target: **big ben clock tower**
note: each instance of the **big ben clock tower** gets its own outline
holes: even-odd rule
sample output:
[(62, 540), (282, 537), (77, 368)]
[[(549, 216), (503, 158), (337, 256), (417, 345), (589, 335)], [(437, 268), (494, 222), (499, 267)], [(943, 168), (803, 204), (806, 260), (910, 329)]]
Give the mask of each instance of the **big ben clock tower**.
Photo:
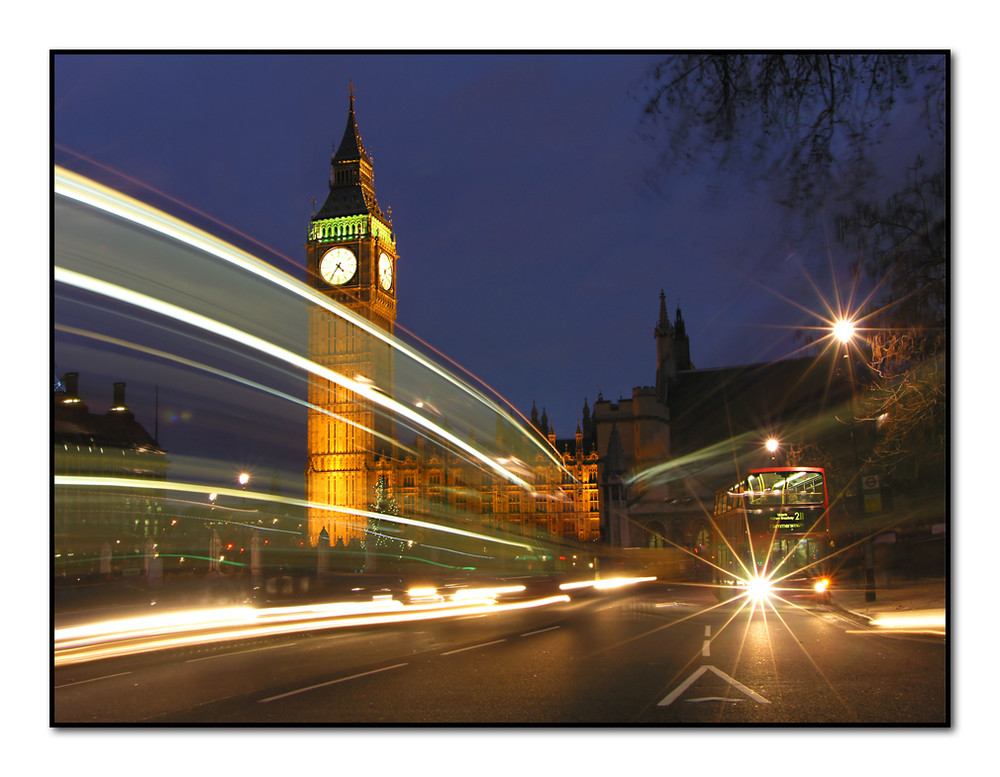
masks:
[[(371, 158), (364, 146), (356, 124), (353, 85), (347, 124), (342, 139), (331, 160), (329, 193), (324, 204), (311, 219), (306, 246), (308, 282), (314, 288), (391, 335), (396, 317), (396, 244), (390, 214), (383, 213), (376, 199)], [(311, 502), (367, 510), (376, 484), (375, 463), (378, 457), (392, 452), (393, 420), (382, 410), (355, 393), (313, 375), (309, 384), (307, 498)], [(372, 384), (386, 394), (393, 395), (393, 360), (390, 346), (358, 326), (316, 305), (309, 310), (309, 357), (348, 378)], [(332, 543), (365, 539), (365, 519), (329, 510), (309, 508), (309, 537), (314, 546), (325, 527)]]

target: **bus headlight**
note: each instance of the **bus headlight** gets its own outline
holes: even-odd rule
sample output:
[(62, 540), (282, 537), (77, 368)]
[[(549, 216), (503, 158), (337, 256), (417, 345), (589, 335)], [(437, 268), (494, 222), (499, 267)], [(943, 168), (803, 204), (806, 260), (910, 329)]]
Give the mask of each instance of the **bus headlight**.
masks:
[(748, 594), (751, 599), (758, 602), (768, 599), (771, 593), (772, 585), (770, 579), (763, 577), (752, 577), (748, 582)]
[(817, 580), (814, 584), (814, 589), (816, 593), (821, 594), (826, 592), (829, 586), (829, 579), (824, 578)]

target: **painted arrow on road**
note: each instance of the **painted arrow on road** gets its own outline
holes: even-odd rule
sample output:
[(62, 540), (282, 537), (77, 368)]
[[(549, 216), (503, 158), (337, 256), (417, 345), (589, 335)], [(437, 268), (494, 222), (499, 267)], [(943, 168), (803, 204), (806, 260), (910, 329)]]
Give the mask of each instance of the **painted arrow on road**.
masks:
[[(709, 670), (756, 702), (763, 704), (769, 704), (771, 702), (712, 665), (703, 665), (675, 689), (660, 701), (657, 706), (668, 706), (672, 703), (704, 674)], [(689, 701), (705, 701), (716, 700), (723, 701), (724, 699), (717, 697), (705, 697)]]

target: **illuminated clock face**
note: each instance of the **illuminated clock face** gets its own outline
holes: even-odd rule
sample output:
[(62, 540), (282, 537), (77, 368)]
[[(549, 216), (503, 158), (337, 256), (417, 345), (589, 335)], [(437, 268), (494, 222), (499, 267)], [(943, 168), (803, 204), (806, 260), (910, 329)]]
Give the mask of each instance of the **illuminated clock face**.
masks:
[(320, 273), (327, 282), (334, 285), (342, 285), (354, 277), (357, 267), (357, 260), (355, 256), (349, 249), (342, 247), (337, 247), (328, 251), (323, 257), (320, 263)]
[(384, 252), (380, 254), (378, 268), (380, 284), (384, 290), (389, 290), (392, 284), (393, 273), (392, 268), (392, 263), (390, 257)]

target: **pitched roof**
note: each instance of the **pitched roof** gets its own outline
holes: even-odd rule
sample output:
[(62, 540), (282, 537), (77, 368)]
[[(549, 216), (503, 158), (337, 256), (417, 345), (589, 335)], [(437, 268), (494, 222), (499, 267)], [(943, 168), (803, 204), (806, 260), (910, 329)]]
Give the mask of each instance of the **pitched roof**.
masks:
[(147, 449), (153, 452), (162, 452), (155, 439), (137, 422), (131, 412), (111, 412), (101, 415), (89, 412), (86, 408), (75, 405), (65, 405), (57, 400), (54, 404), (52, 424), (53, 444), (78, 444), (96, 445), (128, 449)]

